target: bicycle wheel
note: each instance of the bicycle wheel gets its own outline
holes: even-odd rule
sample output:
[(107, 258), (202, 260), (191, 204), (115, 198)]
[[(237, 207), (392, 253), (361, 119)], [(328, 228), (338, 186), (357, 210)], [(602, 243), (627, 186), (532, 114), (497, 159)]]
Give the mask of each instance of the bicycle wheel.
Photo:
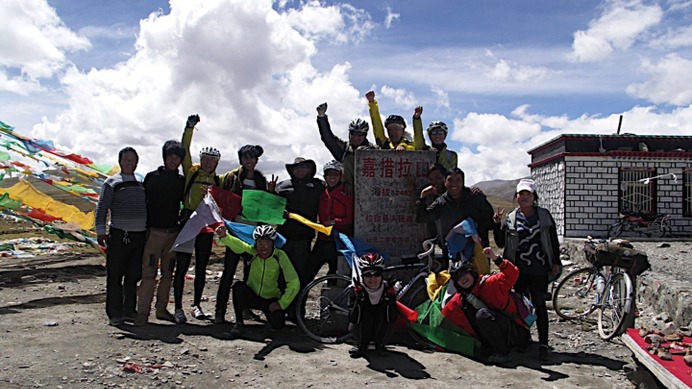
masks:
[(652, 237), (659, 238), (663, 237), (666, 233), (664, 227), (660, 222), (654, 221), (654, 222), (650, 223), (647, 228), (648, 232), (648, 235)]
[(611, 280), (607, 284), (601, 301), (598, 318), (598, 329), (600, 337), (605, 340), (609, 340), (618, 334), (624, 322), (633, 302), (633, 291), (631, 278), (625, 273), (618, 273), (613, 275)]
[(608, 237), (613, 238), (618, 237), (622, 234), (623, 230), (623, 224), (619, 221), (615, 223), (608, 227)]
[(353, 295), (350, 278), (335, 274), (331, 274), (319, 278), (309, 283), (301, 293), (296, 308), (296, 317), (299, 328), (310, 338), (321, 343), (342, 343), (351, 336), (349, 332), (348, 307), (349, 298)]
[(589, 267), (576, 270), (564, 277), (558, 284), (553, 293), (553, 308), (558, 316), (566, 320), (585, 320), (596, 308), (598, 297), (595, 280), (598, 273), (595, 267)]

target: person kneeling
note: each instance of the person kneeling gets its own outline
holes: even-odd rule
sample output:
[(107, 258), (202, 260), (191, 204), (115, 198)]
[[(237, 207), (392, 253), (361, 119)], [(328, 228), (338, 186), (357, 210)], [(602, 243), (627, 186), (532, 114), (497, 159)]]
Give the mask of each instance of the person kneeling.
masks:
[[(300, 287), (299, 278), (286, 253), (273, 246), (277, 236), (276, 230), (270, 225), (260, 225), (253, 230), (254, 247), (229, 234), (224, 226), (217, 227), (216, 233), (222, 243), (238, 254), (249, 253), (252, 257), (247, 281), (237, 281), (232, 287), (232, 293), (233, 305), (236, 317), (236, 323), (232, 331), (233, 335), (240, 335), (244, 328), (243, 311), (247, 309), (259, 309), (264, 313), (271, 329), (276, 330), (281, 329), (285, 323), (285, 309), (289, 306), (296, 296)], [(279, 287), (279, 278), (282, 273), (286, 283), (283, 295)]]
[(519, 275), (517, 267), (510, 262), (494, 254), (491, 248), (487, 247), (483, 250), (483, 254), (488, 258), (493, 260), (501, 272), (480, 277), (477, 270), (473, 264), (466, 260), (459, 261), (453, 264), (450, 270), (451, 278), (459, 293), (453, 297), (448, 305), (460, 307), (481, 343), (481, 352), (488, 362), (495, 365), (509, 361), (510, 348), (517, 347), (521, 350), (528, 345), (530, 334), (528, 328), (518, 315), (518, 309), (515, 302), (510, 296), (510, 292)]
[(356, 358), (362, 356), (371, 341), (374, 341), (377, 353), (385, 352), (384, 345), (385, 338), (396, 318), (397, 314), (395, 293), (393, 288), (389, 286), (387, 282), (383, 280), (384, 260), (382, 256), (376, 253), (367, 253), (357, 259), (358, 273), (361, 277), (355, 276), (354, 281), (354, 294), (349, 304), (349, 319), (353, 326), (353, 333), (356, 339), (356, 345), (349, 352), (352, 357)]

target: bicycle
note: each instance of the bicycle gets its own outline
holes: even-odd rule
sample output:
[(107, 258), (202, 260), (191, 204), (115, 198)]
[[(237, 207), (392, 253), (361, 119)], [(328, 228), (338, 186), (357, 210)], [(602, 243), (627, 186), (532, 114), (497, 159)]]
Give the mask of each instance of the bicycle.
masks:
[[(354, 294), (352, 290), (352, 281), (350, 276), (334, 274), (328, 274), (314, 280), (306, 286), (299, 296), (296, 306), (296, 317), (298, 326), (309, 338), (322, 343), (340, 343), (347, 340), (352, 336), (349, 332), (348, 307), (349, 300)], [(434, 260), (435, 238), (423, 241), (424, 252), (414, 256), (402, 257), (402, 264), (384, 267), (384, 275), (404, 271), (410, 272), (415, 270), (416, 274), (407, 282), (403, 285), (396, 295), (397, 300), (412, 309), (427, 299), (427, 289), (425, 281), (430, 271), (437, 271)], [(411, 260), (424, 260), (412, 264)]]
[[(609, 340), (618, 334), (634, 304), (634, 292), (632, 280), (625, 268), (634, 269), (633, 265), (616, 261), (611, 263), (601, 260), (599, 253), (604, 252), (597, 247), (598, 241), (587, 239), (583, 250), (585, 259), (589, 262), (589, 266), (571, 272), (560, 281), (553, 293), (553, 308), (558, 316), (566, 320), (576, 320), (592, 322), (589, 317), (593, 312), (598, 310), (598, 328), (599, 336), (605, 340)], [(608, 251), (608, 243), (604, 242), (605, 250)]]
[(669, 224), (670, 215), (660, 215), (652, 217), (639, 214), (620, 214), (619, 219), (608, 228), (608, 236), (611, 238), (618, 237), (624, 232), (630, 231), (639, 233), (640, 235), (644, 234), (649, 237), (655, 237), (659, 238), (670, 235), (672, 230)]

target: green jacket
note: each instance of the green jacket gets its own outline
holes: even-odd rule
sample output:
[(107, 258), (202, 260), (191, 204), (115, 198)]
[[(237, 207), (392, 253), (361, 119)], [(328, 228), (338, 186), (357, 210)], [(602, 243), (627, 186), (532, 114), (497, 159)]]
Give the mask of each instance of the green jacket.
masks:
[(377, 101), (373, 101), (368, 103), (371, 120), (373, 127), (373, 132), (379, 147), (383, 149), (395, 149), (402, 144), (406, 150), (423, 150), (425, 143), (423, 135), (422, 122), (420, 118), (413, 118), (414, 136), (414, 141), (407, 140), (405, 136), (401, 138), (403, 139), (396, 145), (391, 144), (389, 139), (386, 137), (383, 123), (380, 115)]
[[(277, 299), (280, 306), (285, 310), (291, 303), (297, 295), (300, 288), (300, 282), (296, 272), (286, 253), (279, 249), (275, 248), (273, 254), (265, 260), (258, 256), (255, 248), (241, 240), (227, 233), (225, 237), (219, 240), (237, 254), (248, 253), (252, 255), (247, 283), (251, 290), (260, 297), (266, 299)], [(287, 285), (282, 296), (278, 283), (281, 273)]]

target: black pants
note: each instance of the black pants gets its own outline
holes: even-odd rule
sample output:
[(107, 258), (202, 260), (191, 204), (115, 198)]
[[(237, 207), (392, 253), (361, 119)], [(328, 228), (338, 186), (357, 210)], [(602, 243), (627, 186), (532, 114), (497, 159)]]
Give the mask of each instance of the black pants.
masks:
[(146, 236), (146, 232), (128, 232), (115, 228), (111, 228), (108, 235), (106, 265), (107, 270), (106, 291), (106, 312), (109, 319), (120, 318), (124, 316), (136, 316), (137, 283), (142, 279), (142, 258)]
[(474, 328), (480, 338), (484, 353), (489, 354), (497, 353), (503, 355), (509, 354), (511, 348), (528, 344), (529, 334), (528, 330), (518, 324), (511, 318), (503, 313), (497, 312), (487, 308), (482, 308), (476, 311), (475, 319), (476, 325)]
[(370, 342), (374, 342), (376, 346), (383, 346), (387, 335), (390, 331), (390, 324), (387, 320), (387, 306), (381, 304), (377, 305), (372, 305), (368, 303), (361, 303), (360, 321), (354, 324), (353, 333), (361, 350), (364, 351)]
[(229, 248), (226, 248), (224, 259), (224, 269), (220, 281), (215, 309), (217, 314), (225, 314), (227, 310), (227, 307), (231, 292), (231, 288), (238, 264), (242, 257), (244, 263), (243, 272), (243, 281), (247, 281), (249, 273), (249, 263), (252, 258), (248, 253), (238, 254), (234, 252)]
[(301, 285), (306, 285), (313, 280), (325, 262), (328, 264), (328, 274), (336, 274), (337, 270), (337, 264), (338, 252), (335, 240), (329, 240), (317, 239), (311, 253), (308, 269), (304, 282), (301, 280)]
[[(193, 305), (199, 305), (201, 301), (202, 295), (206, 281), (206, 268), (210, 257), (214, 233), (201, 233), (196, 237), (195, 244), (195, 269), (194, 290)], [(176, 271), (174, 279), (174, 289), (175, 309), (182, 309), (182, 297), (184, 289), (185, 276), (190, 265), (192, 255), (187, 253), (178, 252), (176, 258)]]
[(536, 311), (536, 325), (540, 344), (548, 345), (549, 325), (549, 321), (546, 303), (548, 292), (548, 280), (547, 275), (543, 276), (524, 275), (520, 275), (513, 289), (518, 293), (528, 295)]
[(269, 311), (269, 305), (279, 300), (275, 299), (265, 299), (255, 294), (245, 282), (238, 281), (232, 285), (233, 305), (236, 317), (236, 323), (243, 323), (243, 311), (249, 308), (254, 309), (258, 309), (262, 311), (273, 329), (281, 329), (285, 324), (285, 310), (279, 310), (272, 312)]
[[(299, 278), (300, 282), (299, 296), (305, 286), (307, 285), (306, 280), (308, 278), (310, 270), (310, 258), (311, 240), (288, 240), (281, 250), (285, 251), (294, 267)], [(290, 320), (295, 321), (296, 303), (297, 305), (297, 297), (285, 311), (288, 312)], [(285, 288), (285, 281), (282, 276), (279, 279), (279, 288), (283, 291)]]

